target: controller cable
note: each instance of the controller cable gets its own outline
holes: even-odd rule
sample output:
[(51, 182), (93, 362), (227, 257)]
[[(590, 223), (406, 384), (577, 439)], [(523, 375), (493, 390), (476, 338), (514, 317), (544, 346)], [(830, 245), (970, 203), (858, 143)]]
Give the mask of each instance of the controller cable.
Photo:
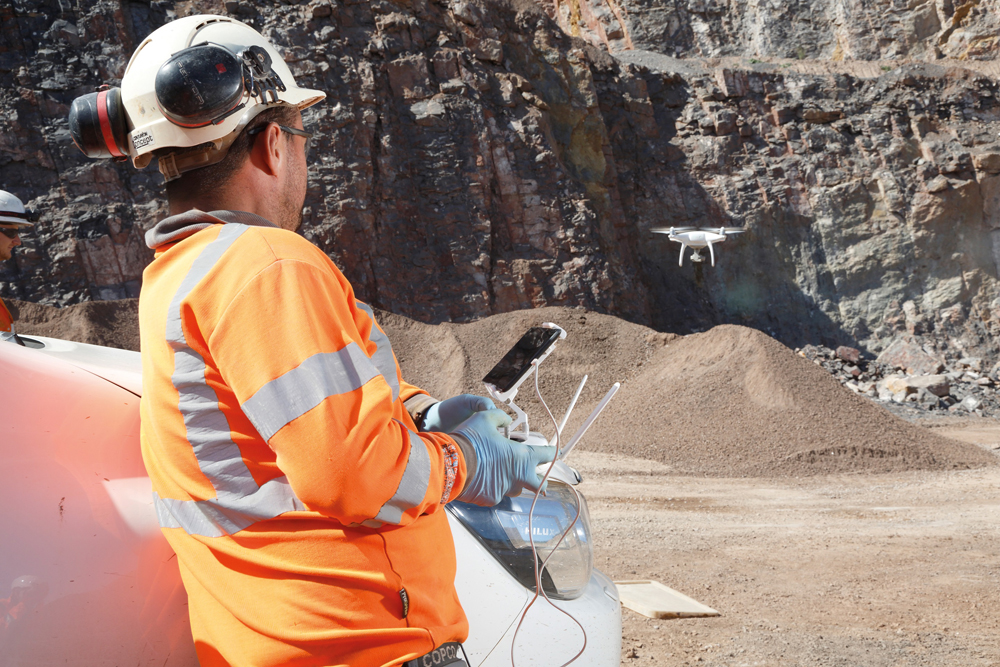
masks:
[(533, 514), (538, 500), (558, 459), (561, 431), (560, 426), (542, 397), (539, 387), (539, 364), (537, 359), (531, 362), (535, 368), (534, 381), (536, 395), (555, 427), (556, 455), (550, 463), (532, 500), (528, 516), (529, 540), (533, 555), (536, 592), (523, 611), (514, 632), (511, 647), (511, 661), (512, 667), (516, 665), (514, 653), (518, 633), (530, 609), (541, 595), (553, 608), (570, 618), (580, 628), (583, 635), (583, 645), (578, 653), (559, 667), (566, 667), (581, 657), (587, 647), (587, 636), (584, 626), (571, 614), (558, 606), (549, 598), (542, 585), (541, 575), (550, 560), (568, 534), (573, 531), (582, 513), (582, 498), (573, 485), (567, 485), (573, 492), (576, 499), (577, 511), (573, 521), (562, 534), (548, 556), (539, 565), (539, 557), (534, 540), (533, 523)]

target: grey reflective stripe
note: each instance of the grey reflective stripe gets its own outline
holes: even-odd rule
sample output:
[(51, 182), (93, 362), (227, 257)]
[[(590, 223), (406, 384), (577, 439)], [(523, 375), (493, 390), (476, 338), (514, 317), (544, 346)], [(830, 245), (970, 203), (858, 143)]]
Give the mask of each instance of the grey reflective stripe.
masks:
[(328, 397), (354, 391), (381, 374), (360, 347), (355, 342), (351, 342), (338, 352), (316, 354), (308, 358), (298, 366), (264, 385), (241, 406), (263, 439), (268, 440), (290, 422), (316, 407)]
[(397, 372), (397, 365), (389, 339), (378, 327), (373, 311), (367, 304), (356, 301), (357, 307), (366, 313), (372, 321), (371, 331), (369, 339), (376, 344), (377, 348), (372, 360), (392, 390), (392, 399), (394, 403), (398, 397), (400, 389)]
[(239, 448), (231, 439), (229, 422), (220, 410), (218, 397), (205, 380), (206, 365), (201, 356), (189, 347), (175, 350), (175, 370), (172, 381), (179, 394), (178, 406), (185, 423), (187, 439), (192, 447), (200, 468), (215, 489), (218, 495), (229, 494), (240, 496), (250, 494), (257, 489), (257, 485), (243, 461)]
[(209, 242), (192, 264), (168, 308), (165, 339), (174, 351), (174, 372), (171, 379), (179, 394), (178, 407), (184, 419), (186, 435), (203, 473), (216, 491), (216, 498), (202, 501), (165, 499), (153, 494), (160, 525), (166, 528), (183, 528), (188, 534), (209, 537), (217, 537), (238, 532), (258, 521), (275, 517), (287, 512), (305, 510), (304, 506), (295, 496), (285, 477), (276, 478), (259, 487), (243, 460), (239, 447), (232, 441), (229, 423), (219, 407), (218, 397), (205, 378), (207, 365), (202, 357), (187, 344), (183, 329), (181, 305), (198, 284), (205, 278), (223, 255), (248, 228), (239, 224), (225, 224), (214, 241)]
[(180, 305), (195, 287), (210, 271), (221, 257), (229, 248), (248, 228), (243, 225), (228, 225), (223, 225), (218, 236), (206, 246), (192, 264), (188, 273), (182, 281), (169, 307), (166, 334), (167, 341), (173, 346), (177, 345), (186, 346), (180, 314)]
[(305, 507), (295, 496), (285, 476), (265, 482), (254, 494), (240, 498), (229, 498), (226, 503), (218, 500), (190, 501), (161, 498), (154, 492), (154, 503), (160, 524), (163, 528), (183, 528), (188, 534), (209, 537), (217, 537), (234, 534), (260, 521), (278, 516), (264, 508), (283, 507), (279, 514), (291, 511), (304, 511)]
[(418, 434), (408, 430), (410, 444), (410, 452), (404, 473), (397, 489), (393, 496), (380, 510), (374, 519), (383, 523), (400, 524), (404, 512), (417, 506), (423, 501), (430, 483), (430, 458), (425, 444)]

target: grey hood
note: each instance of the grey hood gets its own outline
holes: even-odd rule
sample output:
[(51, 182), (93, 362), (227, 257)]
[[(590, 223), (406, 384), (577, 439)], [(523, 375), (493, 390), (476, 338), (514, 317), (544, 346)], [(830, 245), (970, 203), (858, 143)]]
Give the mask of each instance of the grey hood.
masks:
[(243, 211), (218, 210), (206, 213), (197, 209), (192, 209), (183, 213), (165, 218), (145, 233), (146, 245), (155, 251), (165, 245), (179, 241), (201, 230), (213, 225), (231, 223), (253, 226), (278, 228), (277, 225), (262, 217), (255, 214)]

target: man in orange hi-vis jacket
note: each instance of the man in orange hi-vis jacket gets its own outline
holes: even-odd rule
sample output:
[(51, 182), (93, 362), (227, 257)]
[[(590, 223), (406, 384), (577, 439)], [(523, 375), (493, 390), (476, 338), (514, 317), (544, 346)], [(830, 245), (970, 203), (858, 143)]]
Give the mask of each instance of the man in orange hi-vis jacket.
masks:
[(146, 234), (156, 256), (144, 273), (139, 309), (143, 371), (140, 440), (162, 529), (176, 553), (189, 601), (192, 630), (201, 666), (317, 666), (464, 665), (454, 645), (467, 637), (468, 625), (454, 589), (455, 552), (443, 505), (456, 499), (488, 506), (540, 483), (535, 466), (553, 459), (554, 447), (527, 447), (499, 435), (510, 418), (484, 397), (461, 396), (438, 402), (402, 380), (389, 340), (376, 323), (371, 308), (356, 299), (350, 284), (325, 254), (297, 234), (307, 183), (306, 143), (300, 110), (325, 98), (322, 92), (299, 88), (278, 53), (253, 29), (228, 17), (196, 16), (179, 19), (150, 34), (129, 61), (121, 86), (78, 98), (71, 109), (70, 130), (77, 145), (90, 157), (127, 157), (142, 167), (155, 155), (166, 180), (170, 215)]
[[(21, 245), (20, 234), (26, 229), (33, 226), (29, 219), (31, 213), (26, 210), (20, 199), (8, 192), (0, 190), (0, 261), (5, 261), (12, 258), (14, 248)], [(0, 301), (0, 331), (9, 332), (13, 330), (13, 317), (1, 299)]]

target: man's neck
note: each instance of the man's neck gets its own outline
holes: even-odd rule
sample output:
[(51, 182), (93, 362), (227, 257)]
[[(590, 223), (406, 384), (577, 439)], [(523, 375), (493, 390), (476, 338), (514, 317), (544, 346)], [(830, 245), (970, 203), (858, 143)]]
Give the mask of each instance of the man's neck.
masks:
[[(171, 216), (178, 215), (194, 209), (207, 212), (217, 210), (248, 210), (246, 204), (236, 205), (235, 202), (230, 202), (225, 198), (204, 198), (196, 200), (184, 200), (180, 201), (172, 200), (168, 201), (168, 211)], [(250, 212), (257, 213), (256, 211), (248, 211)]]

